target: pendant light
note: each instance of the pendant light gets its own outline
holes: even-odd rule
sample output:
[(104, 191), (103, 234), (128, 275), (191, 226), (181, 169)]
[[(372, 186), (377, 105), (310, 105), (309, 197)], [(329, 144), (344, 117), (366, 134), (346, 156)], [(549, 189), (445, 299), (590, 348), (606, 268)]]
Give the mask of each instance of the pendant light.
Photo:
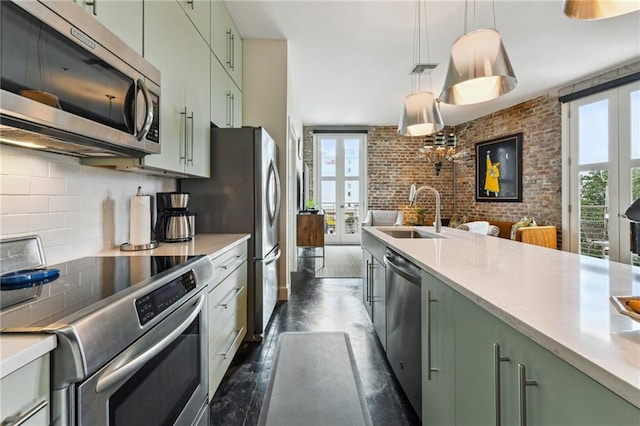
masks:
[[(422, 4), (422, 0), (416, 0), (416, 16), (414, 30), (414, 44), (413, 55), (414, 67), (411, 73), (412, 77), (412, 93), (408, 95), (405, 99), (401, 116), (398, 128), (398, 133), (405, 136), (423, 136), (435, 133), (444, 128), (444, 124), (441, 115), (436, 97), (431, 91), (421, 91), (420, 84), (421, 73), (428, 69), (432, 69), (436, 66), (421, 64), (421, 27), (422, 16), (424, 12), (426, 42), (427, 44), (427, 61), (430, 62), (429, 42), (428, 35), (426, 9)], [(416, 84), (417, 79), (417, 91), (414, 91)], [(429, 73), (430, 84), (431, 86), (431, 76)]]
[(443, 90), (439, 97), (442, 102), (455, 105), (469, 105), (492, 100), (507, 93), (516, 87), (517, 81), (499, 32), (495, 28), (495, 5), (492, 1), (494, 28), (483, 28), (467, 32), (467, 22), (468, 0), (465, 3), (465, 34), (456, 40), (452, 45), (450, 59)]
[(565, 15), (573, 19), (582, 20), (594, 20), (612, 17), (640, 10), (640, 0), (563, 0), (563, 11)]

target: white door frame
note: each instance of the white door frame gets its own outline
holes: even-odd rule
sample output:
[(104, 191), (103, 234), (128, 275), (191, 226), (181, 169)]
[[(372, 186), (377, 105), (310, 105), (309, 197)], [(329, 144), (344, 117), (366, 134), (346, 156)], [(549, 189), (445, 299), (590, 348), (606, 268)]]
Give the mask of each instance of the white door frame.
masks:
[[(566, 103), (562, 105), (563, 129), (562, 128), (563, 159), (567, 172), (563, 173), (563, 188), (568, 188), (563, 193), (563, 221), (566, 225), (563, 230), (563, 249), (577, 253), (580, 253), (580, 235), (579, 172), (584, 171), (603, 169), (608, 171), (609, 204), (609, 259), (629, 264), (631, 260), (629, 233), (629, 220), (621, 216), (631, 203), (631, 168), (640, 167), (640, 158), (631, 159), (631, 115), (629, 98), (631, 93), (640, 89), (640, 82), (634, 82), (626, 85), (604, 91)], [(578, 139), (579, 107), (605, 99), (608, 100), (608, 162), (581, 165), (579, 160)]]
[[(325, 243), (330, 244), (359, 244), (361, 240), (361, 223), (364, 219), (367, 196), (366, 191), (367, 137), (367, 133), (319, 133), (314, 135), (314, 196), (320, 208), (322, 199), (322, 156), (320, 146), (320, 139), (333, 139), (337, 140), (336, 151), (336, 199), (335, 234), (325, 234)], [(359, 192), (358, 221), (355, 225), (359, 231), (348, 235), (343, 227), (344, 221), (344, 209), (339, 207), (345, 198), (344, 185), (347, 180), (355, 180), (359, 180)], [(353, 177), (350, 179), (344, 176), (344, 139), (360, 139), (359, 174), (357, 178)], [(330, 177), (323, 180), (334, 180)]]

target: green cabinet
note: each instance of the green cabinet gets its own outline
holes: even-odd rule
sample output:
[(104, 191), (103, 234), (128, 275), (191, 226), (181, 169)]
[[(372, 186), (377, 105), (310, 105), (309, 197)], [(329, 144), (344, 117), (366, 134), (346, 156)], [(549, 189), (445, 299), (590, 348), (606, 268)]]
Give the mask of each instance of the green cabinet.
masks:
[(456, 349), (454, 343), (454, 291), (450, 288), (429, 274), (423, 271), (421, 281), (421, 321), (423, 328), (421, 339), (422, 363), (422, 423), (429, 425), (456, 425), (455, 408), (455, 378), (456, 374), (454, 356)]
[(384, 350), (386, 351), (386, 336), (387, 330), (386, 321), (387, 309), (386, 288), (386, 269), (384, 263), (363, 247), (363, 303), (367, 312), (373, 323), (374, 328)]
[(364, 232), (362, 236), (363, 258), (363, 286), (362, 299), (365, 309), (372, 320), (376, 332), (385, 352), (387, 348), (387, 291), (386, 270), (384, 259), (386, 247), (383, 243)]
[(640, 410), (618, 396), (549, 351), (487, 312), (460, 294), (455, 295), (455, 378), (456, 424), (493, 425), (501, 424), (570, 425), (640, 425)]
[(372, 280), (372, 256), (370, 252), (365, 249), (363, 244), (363, 270), (362, 274), (363, 278), (362, 293), (362, 302), (366, 312), (370, 319), (372, 319), (372, 309), (373, 305), (372, 300), (372, 290), (371, 286)]

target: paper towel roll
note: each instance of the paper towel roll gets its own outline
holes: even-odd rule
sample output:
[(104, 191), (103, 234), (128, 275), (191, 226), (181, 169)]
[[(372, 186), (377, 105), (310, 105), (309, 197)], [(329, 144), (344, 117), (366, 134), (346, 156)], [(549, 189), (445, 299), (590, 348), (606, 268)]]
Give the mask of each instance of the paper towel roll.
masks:
[(150, 208), (150, 196), (131, 196), (130, 213), (130, 245), (145, 245), (150, 243), (150, 231), (151, 227)]

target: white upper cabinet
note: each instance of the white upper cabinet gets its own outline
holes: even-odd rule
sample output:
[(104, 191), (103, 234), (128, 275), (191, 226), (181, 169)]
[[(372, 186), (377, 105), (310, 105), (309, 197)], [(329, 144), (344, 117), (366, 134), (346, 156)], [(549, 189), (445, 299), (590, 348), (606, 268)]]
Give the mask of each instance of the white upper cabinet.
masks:
[(210, 0), (178, 0), (178, 2), (191, 21), (207, 44), (207, 46), (210, 42)]
[(215, 55), (211, 54), (211, 103), (210, 108), (211, 114), (210, 118), (212, 123), (221, 128), (230, 127), (242, 127), (242, 94), (234, 82), (219, 62)]
[[(145, 57), (161, 70), (162, 80), (160, 123), (161, 154), (144, 157), (144, 166), (156, 168), (180, 174), (208, 177), (209, 173), (209, 140), (210, 136), (209, 87), (209, 48), (178, 4), (172, 1), (146, 2), (145, 11)], [(165, 30), (171, 28), (171, 33)]]
[(124, 41), (139, 54), (143, 53), (143, 0), (74, 0), (82, 7), (117, 36)]
[(223, 1), (219, 0), (213, 0), (211, 3), (211, 40), (210, 45), (215, 55), (237, 85), (240, 90), (242, 90), (242, 40), (236, 27)]

